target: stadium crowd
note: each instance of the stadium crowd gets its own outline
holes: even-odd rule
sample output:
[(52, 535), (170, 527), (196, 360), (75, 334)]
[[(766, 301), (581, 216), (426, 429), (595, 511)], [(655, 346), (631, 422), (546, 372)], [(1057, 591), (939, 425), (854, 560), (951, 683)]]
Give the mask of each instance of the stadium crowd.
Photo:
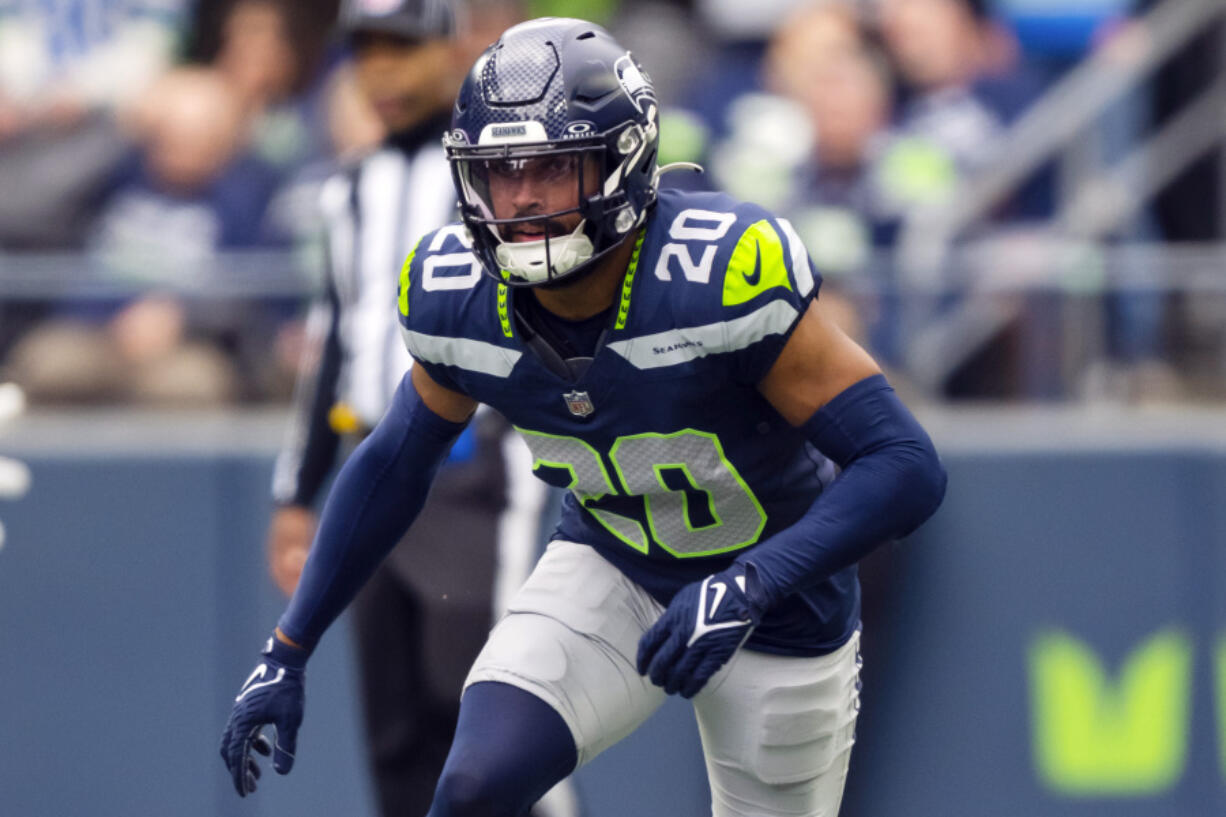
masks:
[[(71, 272), (69, 285), (0, 289), (0, 378), (21, 384), (35, 404), (107, 402), (202, 405), (287, 399), (303, 344), (301, 309), (322, 253), (318, 195), (328, 176), (382, 141), (380, 121), (354, 88), (349, 57), (334, 32), (338, 0), (103, 0), (39, 3), (18, 1), (0, 6), (0, 190), (0, 275), (46, 253)], [(1027, 273), (1021, 257), (1047, 258), (1065, 197), (1052, 162), (1042, 164), (974, 219), (953, 247), (989, 247), (990, 253), (947, 256), (935, 279), (913, 264), (915, 217), (946, 207), (1001, 162), (1006, 133), (1071, 66), (1122, 38), (1150, 3), (1094, 3), (1098, 15), (1064, 38), (1030, 36), (1003, 0), (601, 0), (470, 0), (468, 15), (506, 20), (553, 13), (596, 17), (660, 72), (654, 78), (664, 104), (661, 161), (695, 161), (707, 174), (669, 174), (669, 183), (723, 189), (789, 216), (828, 282), (822, 297), (837, 308), (843, 326), (892, 369), (892, 379), (940, 397), (1184, 397), (1198, 385), (1173, 360), (1171, 345), (1221, 344), (1221, 338), (1174, 338), (1172, 313), (1189, 307), (1166, 293), (1161, 280), (1096, 299), (1103, 340), (1070, 378), (1068, 309), (1060, 296), (1077, 286)], [(1203, 189), (1181, 192), (1177, 183), (1158, 202), (1092, 239), (1106, 246), (1140, 240), (1221, 239), (1221, 219), (1188, 228), (1188, 212), (1203, 213)], [(1165, 109), (1179, 80), (1162, 80), (1126, 97), (1105, 131), (1108, 151), (1133, 143)], [(288, 268), (301, 288), (236, 284), (236, 275), (276, 278)]]

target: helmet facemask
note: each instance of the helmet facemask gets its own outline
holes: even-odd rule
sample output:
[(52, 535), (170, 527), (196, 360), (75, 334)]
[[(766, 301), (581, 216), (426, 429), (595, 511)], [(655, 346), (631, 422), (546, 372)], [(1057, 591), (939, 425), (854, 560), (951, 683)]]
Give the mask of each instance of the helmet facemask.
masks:
[[(653, 120), (648, 133), (636, 123), (616, 128), (614, 132), (557, 141), (477, 146), (455, 143), (450, 137), (445, 141), (461, 201), (461, 214), (473, 237), (474, 250), (488, 271), (510, 286), (542, 286), (578, 276), (615, 248), (645, 217), (647, 206), (636, 206), (627, 194), (626, 181), (634, 167), (655, 161)], [(525, 184), (547, 192), (540, 197), (521, 193), (518, 198), (522, 211), (512, 201), (513, 190)], [(534, 204), (537, 198), (549, 200), (549, 208)], [(575, 213), (580, 217), (571, 228)]]

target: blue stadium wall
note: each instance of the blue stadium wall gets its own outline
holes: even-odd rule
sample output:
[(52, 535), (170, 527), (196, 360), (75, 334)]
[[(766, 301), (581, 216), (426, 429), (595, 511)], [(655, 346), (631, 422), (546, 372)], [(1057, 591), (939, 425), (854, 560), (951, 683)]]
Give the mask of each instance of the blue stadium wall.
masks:
[[(1226, 812), (1226, 427), (1221, 415), (1104, 418), (1056, 413), (1041, 415), (936, 415), (928, 418), (951, 472), (947, 503), (919, 535), (879, 552), (864, 569), (868, 597), (864, 707), (844, 815), (883, 817), (1047, 817), (1219, 815)], [(223, 771), (216, 745), (230, 702), (281, 606), (262, 562), (267, 488), (281, 418), (30, 419), (0, 436), (0, 452), (29, 462), (34, 486), (23, 500), (0, 503), (8, 540), (0, 551), (0, 814), (57, 817), (72, 815), (375, 815), (363, 765), (346, 628), (334, 627), (309, 668), (308, 702), (297, 767), (287, 780), (268, 773), (255, 797), (239, 801)], [(644, 729), (578, 774), (578, 789), (588, 817), (664, 814), (687, 817), (710, 813), (695, 729), (687, 706), (672, 700)]]

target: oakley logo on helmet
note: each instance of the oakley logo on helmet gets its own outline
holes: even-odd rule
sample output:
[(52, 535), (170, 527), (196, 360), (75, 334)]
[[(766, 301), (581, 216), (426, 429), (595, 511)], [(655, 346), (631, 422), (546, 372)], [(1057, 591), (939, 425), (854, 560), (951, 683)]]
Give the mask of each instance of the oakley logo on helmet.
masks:
[(591, 122), (583, 121), (569, 123), (565, 129), (564, 134), (568, 136), (582, 136), (590, 134), (594, 132), (595, 128)]

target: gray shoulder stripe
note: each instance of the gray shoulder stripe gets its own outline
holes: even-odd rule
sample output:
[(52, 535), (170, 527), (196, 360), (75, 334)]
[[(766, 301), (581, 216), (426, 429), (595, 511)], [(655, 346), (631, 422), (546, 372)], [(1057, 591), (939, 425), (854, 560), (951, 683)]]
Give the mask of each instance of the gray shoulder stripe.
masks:
[(414, 357), (432, 363), (452, 366), (497, 377), (508, 377), (522, 355), (519, 351), (504, 348), (494, 344), (478, 340), (430, 335), (401, 328), (402, 336), (409, 351)]
[(785, 300), (775, 300), (740, 318), (696, 327), (685, 327), (611, 343), (607, 346), (640, 370), (676, 365), (709, 355), (737, 351), (746, 348), (772, 334), (782, 334), (788, 331), (798, 317), (798, 310)]

